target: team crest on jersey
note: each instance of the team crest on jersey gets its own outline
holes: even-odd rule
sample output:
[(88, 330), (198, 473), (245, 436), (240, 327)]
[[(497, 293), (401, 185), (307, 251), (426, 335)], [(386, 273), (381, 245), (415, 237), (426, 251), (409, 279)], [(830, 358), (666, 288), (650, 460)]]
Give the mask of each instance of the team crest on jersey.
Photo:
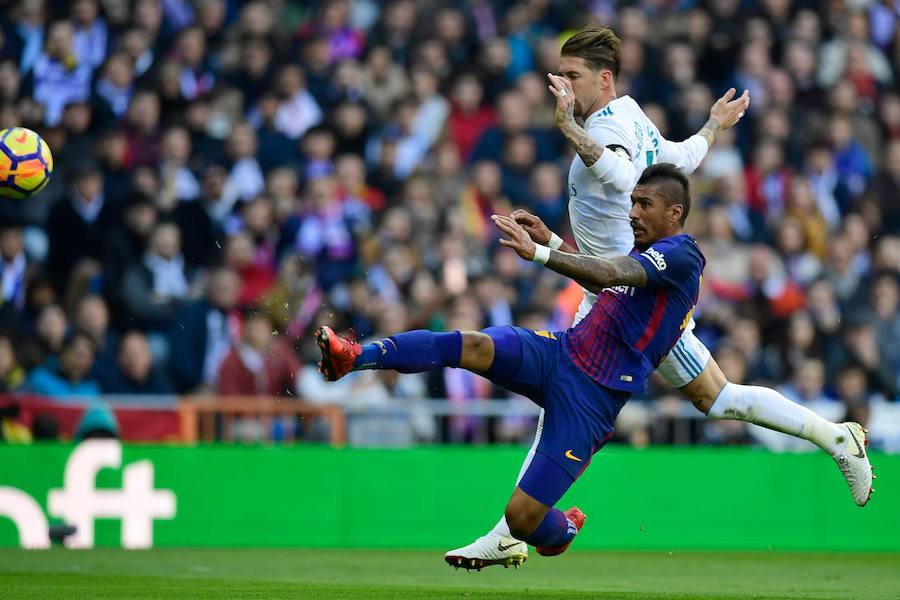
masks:
[(652, 246), (645, 251), (641, 255), (651, 260), (656, 267), (658, 271), (662, 271), (666, 270), (667, 266), (664, 254), (656, 250)]

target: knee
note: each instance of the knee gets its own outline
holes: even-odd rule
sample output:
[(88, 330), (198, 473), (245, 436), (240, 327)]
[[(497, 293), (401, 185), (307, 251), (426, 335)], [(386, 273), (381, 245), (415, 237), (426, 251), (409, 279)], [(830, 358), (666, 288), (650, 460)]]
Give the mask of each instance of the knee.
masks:
[(702, 393), (689, 398), (696, 409), (705, 414), (708, 414), (716, 398), (708, 393)]
[(475, 331), (466, 331), (461, 333), (462, 341), (462, 355), (467, 363), (480, 365), (485, 369), (489, 367), (494, 354), (493, 340), (487, 335), (483, 333)]
[(708, 414), (719, 395), (728, 383), (728, 381), (715, 361), (711, 359), (701, 374), (686, 386), (682, 390), (696, 408), (704, 414)]

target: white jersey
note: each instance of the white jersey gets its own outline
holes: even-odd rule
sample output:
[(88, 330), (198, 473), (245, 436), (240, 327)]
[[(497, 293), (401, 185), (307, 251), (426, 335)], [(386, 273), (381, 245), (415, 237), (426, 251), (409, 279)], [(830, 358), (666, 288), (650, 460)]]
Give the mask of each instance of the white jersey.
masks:
[[(614, 185), (602, 182), (595, 173), (586, 166), (580, 156), (573, 158), (569, 173), (569, 216), (574, 235), (580, 252), (603, 258), (626, 255), (633, 249), (634, 239), (630, 223), (631, 195), (634, 185), (648, 166), (663, 162), (672, 163), (685, 173), (692, 173), (704, 158), (708, 149), (707, 141), (698, 135), (678, 144), (662, 137), (656, 127), (631, 97), (624, 96), (613, 100), (587, 118), (584, 127), (594, 140), (605, 147), (611, 147), (620, 156), (632, 162), (635, 172), (634, 181), (622, 191)], [(576, 322), (585, 316), (596, 300), (596, 296), (584, 289), (584, 297), (576, 317)]]

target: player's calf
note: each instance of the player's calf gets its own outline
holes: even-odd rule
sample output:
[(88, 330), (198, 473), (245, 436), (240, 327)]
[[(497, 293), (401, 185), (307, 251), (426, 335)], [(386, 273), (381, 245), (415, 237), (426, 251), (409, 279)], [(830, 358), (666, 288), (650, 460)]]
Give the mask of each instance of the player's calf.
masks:
[(506, 519), (512, 536), (536, 547), (539, 554), (553, 556), (565, 552), (584, 522), (584, 515), (576, 508), (569, 509), (566, 513), (543, 504), (517, 486), (506, 508)]
[(538, 529), (550, 508), (530, 496), (517, 486), (507, 505), (505, 512), (505, 517), (512, 537), (521, 540), (528, 541), (528, 536)]

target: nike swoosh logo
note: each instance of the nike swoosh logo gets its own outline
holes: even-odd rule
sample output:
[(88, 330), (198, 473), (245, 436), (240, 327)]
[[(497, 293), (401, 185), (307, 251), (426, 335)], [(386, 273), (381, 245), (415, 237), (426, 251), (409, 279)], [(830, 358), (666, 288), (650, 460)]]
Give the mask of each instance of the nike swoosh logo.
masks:
[(517, 545), (518, 545), (519, 542), (514, 542), (506, 546), (502, 545), (502, 542), (498, 542), (498, 550), (502, 552), (510, 549)]
[(859, 441), (853, 433), (852, 429), (848, 427), (847, 429), (851, 437), (857, 446), (857, 452), (851, 454), (856, 457), (859, 458), (866, 458), (864, 453), (863, 448)]
[(571, 449), (565, 452), (565, 457), (571, 460), (573, 460), (579, 462), (583, 462), (581, 458), (579, 458), (573, 454)]
[(23, 131), (19, 136), (13, 138), (18, 143), (24, 143), (27, 138), (27, 132)]

